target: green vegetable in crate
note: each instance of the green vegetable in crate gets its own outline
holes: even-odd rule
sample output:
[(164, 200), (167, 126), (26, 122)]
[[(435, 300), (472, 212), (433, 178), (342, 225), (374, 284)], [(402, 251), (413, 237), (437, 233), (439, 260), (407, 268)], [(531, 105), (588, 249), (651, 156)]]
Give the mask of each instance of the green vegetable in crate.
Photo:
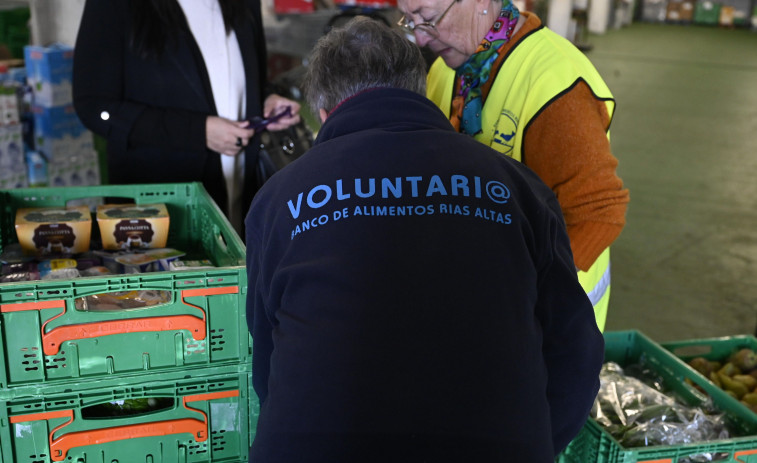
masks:
[(145, 398), (117, 400), (88, 407), (82, 409), (82, 418), (105, 418), (137, 415), (172, 408), (174, 404), (174, 399), (161, 397), (154, 398)]
[[(753, 392), (757, 392), (757, 352), (750, 348), (741, 348), (722, 360), (724, 364), (720, 365), (717, 361), (709, 360), (703, 357), (695, 357), (686, 362), (693, 368), (706, 377), (725, 392), (754, 410), (757, 405), (744, 401), (744, 397)], [(686, 381), (697, 387), (691, 380)]]
[(740, 399), (750, 391), (745, 384), (730, 377), (722, 373), (718, 373), (718, 376), (723, 389), (727, 392), (732, 392), (737, 399)]
[(731, 362), (727, 362), (723, 367), (718, 370), (718, 374), (721, 374), (726, 376), (731, 377), (736, 374), (741, 374), (741, 370), (734, 364)]
[(736, 352), (729, 358), (729, 362), (737, 366), (740, 370), (744, 372), (748, 372), (752, 370), (757, 369), (757, 353), (749, 348), (743, 348)]
[(733, 379), (742, 383), (749, 389), (747, 390), (753, 391), (757, 385), (757, 378), (749, 374), (739, 374), (733, 376)]
[(741, 403), (754, 412), (757, 413), (757, 392), (752, 392), (742, 396)]
[(680, 422), (679, 414), (677, 412), (673, 404), (660, 404), (658, 405), (652, 405), (644, 407), (639, 413), (632, 416), (633, 422), (641, 423), (666, 421), (667, 422)]
[(706, 377), (709, 377), (711, 372), (719, 370), (723, 365), (719, 362), (715, 361), (711, 361), (703, 357), (694, 357), (688, 362), (690, 366), (699, 372)]
[(753, 392), (746, 394), (742, 397), (741, 402), (747, 405), (757, 405), (757, 392)]
[[(697, 406), (688, 405), (678, 401), (674, 394), (666, 395), (667, 388), (664, 383), (655, 381), (649, 384), (629, 374), (633, 372), (638, 373), (639, 369), (629, 365), (624, 369), (611, 361), (604, 365), (600, 375), (600, 389), (590, 416), (617, 440), (623, 446), (627, 448), (645, 446), (672, 445), (728, 438), (729, 432), (726, 427), (722, 412), (712, 409), (704, 404)], [(719, 376), (712, 370), (711, 375)]]
[(720, 380), (717, 372), (711, 372), (709, 376), (709, 378), (714, 384), (720, 388), (723, 388), (722, 384)]

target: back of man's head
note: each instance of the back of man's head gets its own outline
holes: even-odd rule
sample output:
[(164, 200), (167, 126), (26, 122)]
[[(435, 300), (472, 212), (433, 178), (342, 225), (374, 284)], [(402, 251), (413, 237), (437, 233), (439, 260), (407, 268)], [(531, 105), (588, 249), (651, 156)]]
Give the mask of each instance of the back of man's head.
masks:
[(381, 87), (389, 87), (407, 89), (425, 96), (426, 69), (420, 49), (397, 31), (376, 20), (361, 16), (357, 16), (342, 27), (333, 29), (318, 41), (311, 53), (303, 85), (305, 95), (310, 106), (316, 112), (323, 109), (329, 112), (342, 101), (366, 89)]

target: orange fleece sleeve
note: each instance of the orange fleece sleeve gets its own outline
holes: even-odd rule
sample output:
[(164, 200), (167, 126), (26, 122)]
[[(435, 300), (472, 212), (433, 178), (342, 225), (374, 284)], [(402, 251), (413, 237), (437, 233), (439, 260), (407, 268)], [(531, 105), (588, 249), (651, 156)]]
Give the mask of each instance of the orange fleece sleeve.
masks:
[(609, 116), (605, 103), (595, 98), (587, 84), (581, 80), (576, 86), (552, 102), (532, 121), (525, 134), (523, 150), (523, 160), (555, 193), (562, 209), (577, 269), (587, 271), (598, 257), (620, 234), (625, 224), (625, 215), (630, 196), (616, 172), (618, 161), (612, 154), (606, 132), (609, 122)]

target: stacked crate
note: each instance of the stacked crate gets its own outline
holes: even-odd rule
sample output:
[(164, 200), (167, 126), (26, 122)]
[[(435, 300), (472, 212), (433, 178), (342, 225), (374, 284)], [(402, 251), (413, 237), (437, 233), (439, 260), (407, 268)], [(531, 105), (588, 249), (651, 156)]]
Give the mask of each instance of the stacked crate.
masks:
[(751, 4), (751, 0), (698, 0), (694, 14), (694, 23), (704, 25), (716, 25), (729, 27), (736, 26), (740, 27), (749, 25), (749, 19)]
[(694, 14), (694, 23), (704, 25), (718, 25), (720, 17), (721, 4), (708, 0), (703, 0), (696, 3)]
[[(176, 184), (19, 189), (0, 191), (0, 251), (16, 243), (13, 220), (17, 209), (24, 207), (60, 207), (72, 200), (93, 197), (133, 198), (136, 204), (165, 203), (170, 213), (169, 244), (187, 252), (187, 258), (209, 258), (216, 267), (176, 271), (0, 284), (0, 461), (17, 463), (72, 462), (246, 462), (257, 419), (257, 400), (251, 385), (252, 344), (245, 320), (246, 275), (243, 244), (200, 183)], [(108, 307), (103, 300), (126, 302), (120, 307)], [(146, 298), (160, 303), (139, 305)]]

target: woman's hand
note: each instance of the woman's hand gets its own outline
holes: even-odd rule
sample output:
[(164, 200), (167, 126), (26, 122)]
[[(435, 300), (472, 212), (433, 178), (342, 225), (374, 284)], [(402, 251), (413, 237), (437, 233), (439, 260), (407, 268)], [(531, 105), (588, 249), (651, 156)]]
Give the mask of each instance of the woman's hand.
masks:
[(287, 107), (291, 108), (291, 116), (283, 117), (275, 122), (270, 123), (267, 127), (268, 130), (273, 131), (277, 131), (285, 129), (299, 122), (300, 120), (299, 112), (300, 108), (300, 104), (293, 100), (288, 99), (276, 94), (271, 94), (265, 99), (263, 110), (263, 116), (266, 118), (279, 114), (286, 110)]
[(247, 127), (250, 123), (247, 121), (234, 121), (216, 116), (208, 116), (206, 120), (206, 144), (209, 149), (224, 155), (235, 156), (240, 153), (249, 142), (255, 131)]

